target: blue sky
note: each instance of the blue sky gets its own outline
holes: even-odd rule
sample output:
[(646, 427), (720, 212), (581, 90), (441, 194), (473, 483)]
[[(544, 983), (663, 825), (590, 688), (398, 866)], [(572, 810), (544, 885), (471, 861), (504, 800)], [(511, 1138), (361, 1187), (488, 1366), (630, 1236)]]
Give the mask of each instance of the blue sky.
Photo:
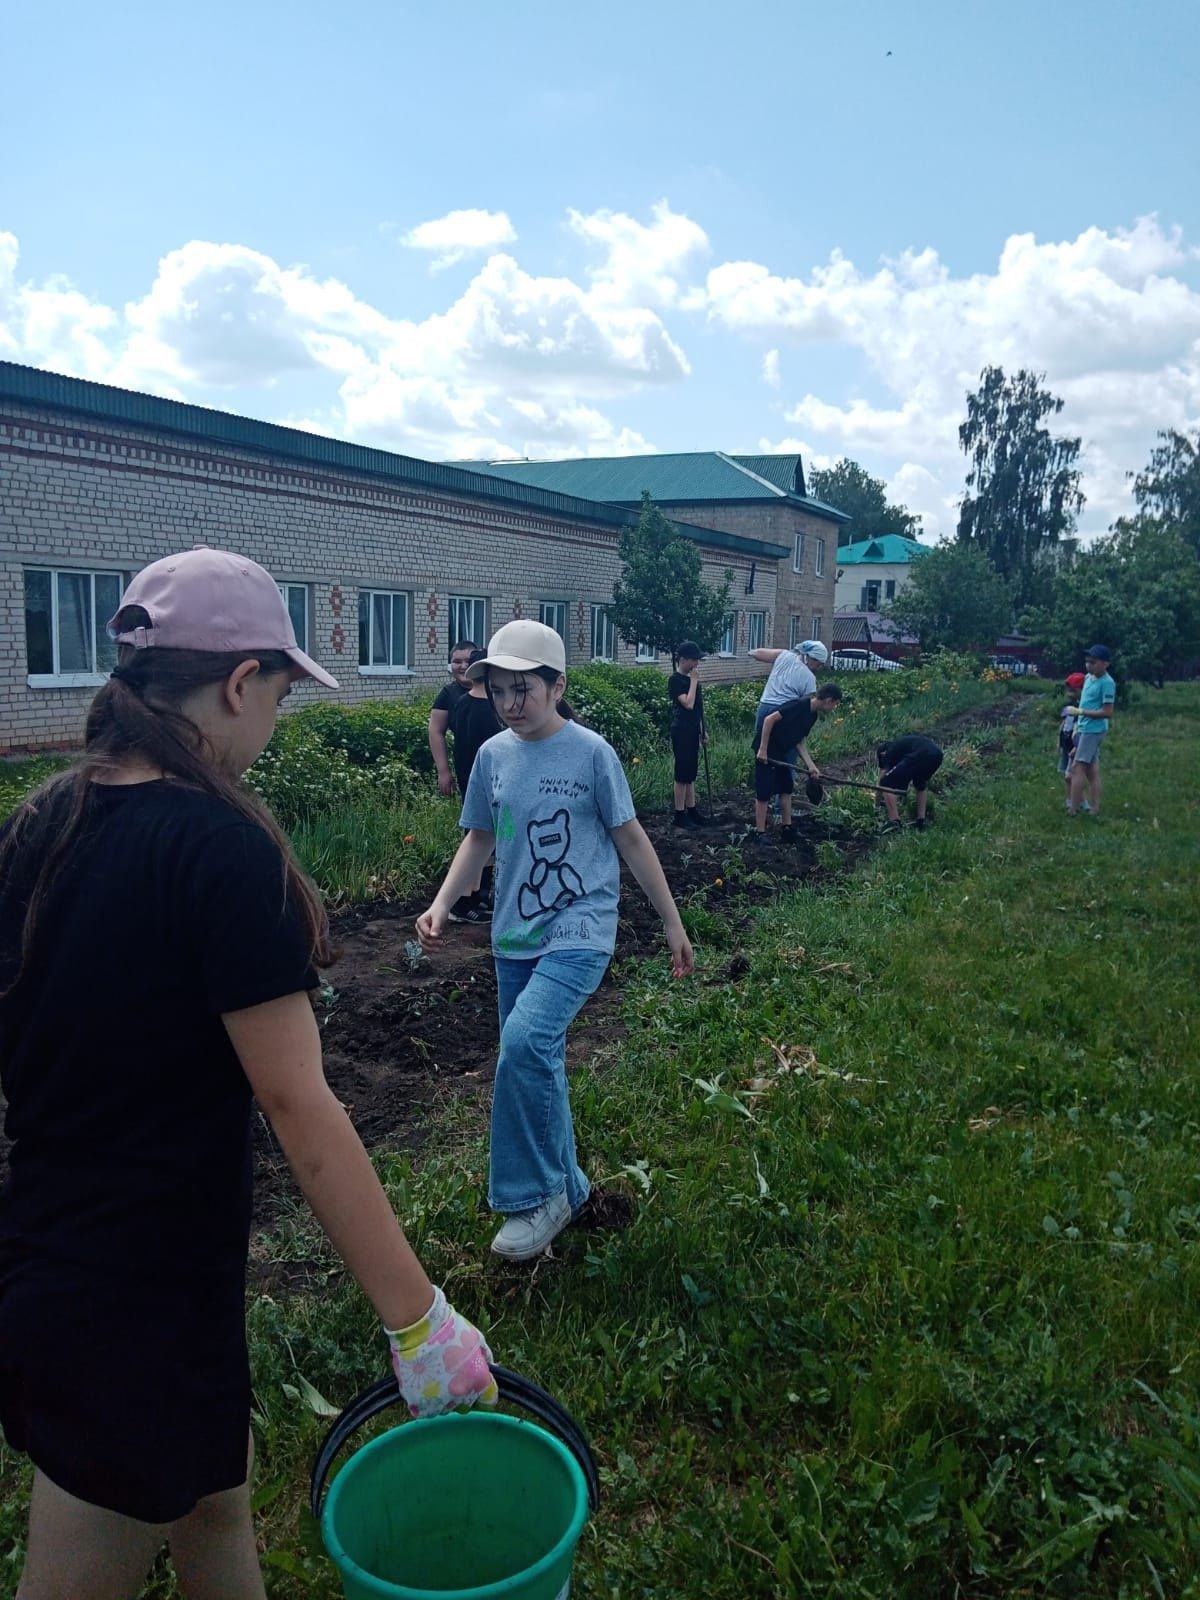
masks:
[(8, 9), (0, 129), (9, 150), (0, 202), (0, 355), (432, 456), (608, 454), (643, 449), (800, 448), (811, 462), (851, 454), (887, 480), (936, 533), (951, 531), (963, 470), (955, 436), (966, 387), (985, 361), (1042, 369), (1066, 402), (1061, 426), (1084, 438), (1089, 531), (1126, 506), (1125, 471), (1142, 465), (1157, 428), (1200, 422), (1200, 188), (1195, 179), (1200, 6), (1172, 0), (1148, 10), (1113, 4), (762, 4), (348, 6), (220, 4), (201, 10), (140, 5)]

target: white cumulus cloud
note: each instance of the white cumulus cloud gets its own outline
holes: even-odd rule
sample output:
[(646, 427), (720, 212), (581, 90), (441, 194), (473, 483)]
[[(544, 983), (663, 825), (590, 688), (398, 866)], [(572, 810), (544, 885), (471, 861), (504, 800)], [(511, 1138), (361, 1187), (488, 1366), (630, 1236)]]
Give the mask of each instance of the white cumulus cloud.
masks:
[(665, 199), (653, 205), (650, 224), (643, 224), (627, 214), (604, 209), (590, 213), (570, 210), (569, 223), (576, 236), (604, 253), (601, 262), (589, 270), (595, 300), (608, 304), (665, 308), (673, 306), (681, 297), (682, 280), (688, 276), (693, 260), (709, 252), (709, 241), (703, 229), (684, 214), (673, 212)]
[(923, 507), (929, 532), (950, 532), (966, 468), (956, 439), (968, 393), (986, 364), (1046, 372), (1048, 386), (1067, 403), (1054, 426), (1083, 440), (1088, 527), (1101, 528), (1129, 505), (1125, 473), (1144, 464), (1157, 428), (1194, 426), (1200, 411), (1200, 292), (1192, 285), (1197, 252), (1185, 246), (1181, 233), (1147, 216), (1128, 229), (1090, 228), (1071, 240), (1045, 243), (1023, 233), (1005, 241), (993, 270), (956, 277), (932, 248), (913, 251), (866, 273), (838, 251), (803, 277), (781, 277), (755, 261), (727, 262), (712, 269), (689, 305), (728, 329), (767, 340), (844, 345), (861, 351), (885, 399), (806, 393), (784, 413), (825, 451), (855, 456), (886, 478), (918, 464), (936, 480), (936, 493), (924, 483)]
[(470, 208), (452, 211), (441, 217), (418, 224), (403, 235), (400, 242), (408, 248), (433, 253), (434, 259), (430, 270), (437, 271), (452, 266), (468, 255), (486, 252), (516, 241), (517, 233), (507, 213)]

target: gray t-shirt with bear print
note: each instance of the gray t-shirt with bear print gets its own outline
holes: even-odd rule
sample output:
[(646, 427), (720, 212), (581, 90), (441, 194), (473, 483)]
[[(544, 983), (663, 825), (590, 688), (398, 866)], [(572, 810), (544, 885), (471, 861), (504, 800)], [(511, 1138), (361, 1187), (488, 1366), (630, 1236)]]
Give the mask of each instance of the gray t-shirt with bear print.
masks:
[(586, 950), (611, 953), (616, 943), (620, 862), (609, 832), (636, 817), (632, 799), (618, 756), (602, 737), (572, 721), (543, 741), (522, 740), (509, 728), (481, 746), (472, 771), (460, 818), (461, 827), (492, 832), (497, 840), (492, 946), (497, 955), (515, 959), (534, 959), (552, 950)]

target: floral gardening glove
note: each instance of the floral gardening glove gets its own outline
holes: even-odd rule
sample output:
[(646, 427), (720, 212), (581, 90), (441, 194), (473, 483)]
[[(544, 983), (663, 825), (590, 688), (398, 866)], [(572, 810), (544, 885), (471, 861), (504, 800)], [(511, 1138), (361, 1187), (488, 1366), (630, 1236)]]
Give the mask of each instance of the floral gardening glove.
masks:
[(411, 1326), (398, 1330), (387, 1330), (393, 1365), (401, 1393), (414, 1418), (437, 1416), (442, 1412), (479, 1403), (489, 1407), (497, 1405), (498, 1389), (489, 1369), (491, 1353), (479, 1330), (450, 1307), (441, 1288), (435, 1288), (433, 1303), (426, 1315)]

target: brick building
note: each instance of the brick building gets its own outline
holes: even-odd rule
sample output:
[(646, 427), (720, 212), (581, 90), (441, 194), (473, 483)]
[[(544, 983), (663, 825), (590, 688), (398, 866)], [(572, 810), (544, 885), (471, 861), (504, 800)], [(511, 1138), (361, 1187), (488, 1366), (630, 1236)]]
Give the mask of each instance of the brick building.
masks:
[(636, 509), (644, 489), (667, 514), (703, 526), (785, 546), (786, 557), (779, 566), (776, 609), (764, 605), (756, 571), (748, 577), (752, 587), (739, 595), (739, 608), (735, 618), (737, 651), (763, 644), (784, 647), (814, 636), (831, 646), (839, 527), (851, 520), (846, 514), (806, 495), (801, 458), (798, 454), (738, 455), (712, 452), (578, 459), (547, 462), (499, 462), (473, 465), (502, 479)]
[[(538, 616), (563, 634), (569, 662), (646, 659), (616, 639), (603, 611), (619, 569), (617, 538), (637, 513), (620, 506), (412, 458), (0, 361), (0, 752), (77, 745), (88, 703), (113, 661), (104, 626), (127, 575), (165, 554), (200, 543), (237, 549), (265, 565), (280, 583), (304, 647), (339, 678), (342, 702), (389, 696), (443, 683), (449, 644), (458, 636), (482, 639), (512, 616)], [(730, 638), (774, 637), (794, 550), (766, 521), (734, 528), (708, 506), (704, 516), (676, 525), (699, 546), (706, 578), (717, 583), (730, 568), (737, 602)], [(740, 648), (706, 662), (709, 677), (761, 676)], [(309, 686), (293, 697), (301, 703), (319, 692)]]

